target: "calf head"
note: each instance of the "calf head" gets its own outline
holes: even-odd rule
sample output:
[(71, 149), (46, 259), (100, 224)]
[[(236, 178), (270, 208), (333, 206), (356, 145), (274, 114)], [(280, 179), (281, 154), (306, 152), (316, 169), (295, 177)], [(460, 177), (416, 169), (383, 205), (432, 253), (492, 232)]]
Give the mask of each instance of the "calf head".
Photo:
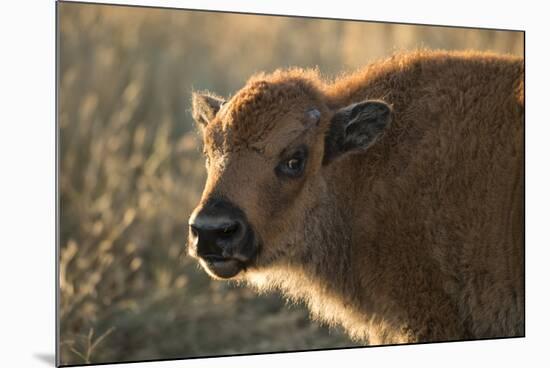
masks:
[(205, 270), (215, 278), (241, 278), (250, 270), (304, 258), (304, 252), (312, 251), (304, 230), (313, 210), (327, 204), (321, 200), (328, 196), (326, 172), (330, 165), (336, 165), (346, 155), (364, 151), (374, 143), (391, 120), (391, 108), (382, 101), (367, 100), (337, 109), (329, 109), (320, 88), (310, 81), (296, 78), (276, 80), (253, 80), (228, 101), (214, 95), (205, 93), (193, 93), (193, 115), (203, 136), (207, 172), (208, 176), (200, 202), (189, 218), (189, 254), (197, 258)]

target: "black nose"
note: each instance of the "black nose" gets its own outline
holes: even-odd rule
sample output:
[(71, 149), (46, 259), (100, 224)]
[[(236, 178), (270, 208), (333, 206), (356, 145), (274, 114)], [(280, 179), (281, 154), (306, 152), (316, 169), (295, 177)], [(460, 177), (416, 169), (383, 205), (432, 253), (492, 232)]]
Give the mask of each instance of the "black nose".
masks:
[(192, 216), (189, 221), (191, 242), (196, 248), (196, 252), (199, 257), (205, 258), (230, 257), (237, 247), (240, 247), (246, 237), (248, 231), (248, 227), (244, 218), (238, 210), (228, 203), (218, 201), (206, 205), (197, 213)]
[(242, 230), (243, 226), (240, 222), (224, 218), (210, 217), (196, 217), (194, 222), (190, 224), (191, 237), (195, 240), (198, 255), (203, 257), (214, 256), (229, 256), (228, 252), (234, 245), (238, 244), (244, 233)]

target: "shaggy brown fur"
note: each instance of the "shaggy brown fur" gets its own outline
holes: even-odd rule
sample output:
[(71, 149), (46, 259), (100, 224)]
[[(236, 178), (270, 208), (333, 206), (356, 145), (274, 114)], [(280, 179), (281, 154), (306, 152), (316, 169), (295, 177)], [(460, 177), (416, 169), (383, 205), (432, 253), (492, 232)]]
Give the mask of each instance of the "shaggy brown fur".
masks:
[[(278, 288), (292, 298), (306, 301), (314, 316), (329, 323), (341, 324), (355, 339), (372, 344), (419, 342), (524, 335), (524, 234), (523, 59), (514, 57), (470, 52), (442, 52), (420, 51), (395, 56), (332, 82), (323, 82), (315, 71), (295, 69), (256, 75), (224, 105), (214, 96), (194, 95), (194, 115), (202, 122), (208, 164), (208, 178), (199, 209), (211, 196), (223, 195), (241, 208), (264, 243), (255, 263), (237, 277), (263, 289)], [(393, 107), (393, 121), (382, 137), (366, 151), (344, 154), (323, 163), (326, 135), (330, 134), (330, 123), (338, 110), (367, 99), (383, 100)], [(300, 144), (310, 148), (304, 176), (295, 180), (280, 180), (272, 171), (286, 151)], [(322, 114), (319, 124), (310, 125), (303, 113), (314, 107)]]

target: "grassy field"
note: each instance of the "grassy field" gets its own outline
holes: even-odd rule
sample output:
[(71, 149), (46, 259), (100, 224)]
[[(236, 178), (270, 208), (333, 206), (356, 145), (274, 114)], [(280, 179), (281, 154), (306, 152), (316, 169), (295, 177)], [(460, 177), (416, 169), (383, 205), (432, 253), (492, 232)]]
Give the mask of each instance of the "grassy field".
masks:
[(330, 329), (310, 320), (303, 305), (289, 305), (277, 295), (257, 295), (247, 289), (228, 283), (211, 281), (185, 253), (188, 216), (198, 200), (205, 178), (199, 138), (195, 131), (189, 109), (192, 89), (209, 89), (226, 96), (238, 89), (252, 73), (290, 66), (317, 67), (329, 78), (397, 51), (417, 48), (476, 49), (518, 54), (523, 54), (523, 35), (518, 33), (321, 20), (220, 14), (60, 3), (59, 8), (60, 51), (59, 55), (60, 211), (61, 363), (66, 364), (124, 361), (352, 346), (352, 342), (337, 328)]

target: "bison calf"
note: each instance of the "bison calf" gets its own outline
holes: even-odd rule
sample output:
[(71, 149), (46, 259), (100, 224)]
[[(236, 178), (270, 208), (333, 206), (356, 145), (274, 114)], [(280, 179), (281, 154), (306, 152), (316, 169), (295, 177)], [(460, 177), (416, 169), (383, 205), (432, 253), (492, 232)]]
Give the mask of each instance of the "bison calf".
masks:
[(209, 93), (193, 94), (193, 115), (202, 131), (208, 176), (202, 198), (189, 220), (189, 252), (213, 278), (243, 280), (260, 289), (278, 289), (291, 298), (305, 301), (314, 316), (331, 324), (341, 324), (354, 339), (371, 344), (402, 343), (524, 335), (524, 197), (524, 145), (523, 58), (468, 52), (420, 52), (398, 55), (331, 82), (322, 81), (316, 71), (293, 69), (255, 75), (228, 101)]

